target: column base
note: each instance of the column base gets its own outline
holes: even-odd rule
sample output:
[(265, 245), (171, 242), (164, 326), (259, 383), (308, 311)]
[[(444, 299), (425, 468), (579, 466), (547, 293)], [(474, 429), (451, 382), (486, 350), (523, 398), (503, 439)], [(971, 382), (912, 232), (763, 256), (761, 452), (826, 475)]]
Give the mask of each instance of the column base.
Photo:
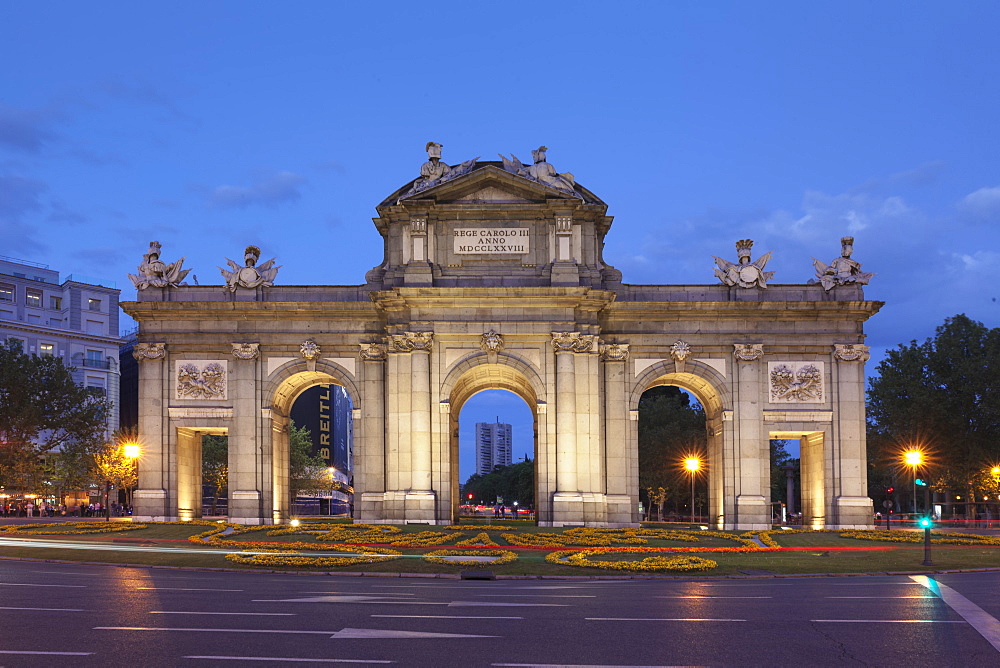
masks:
[(760, 531), (772, 529), (770, 513), (770, 505), (766, 503), (763, 496), (753, 495), (741, 495), (736, 498), (734, 518), (724, 517), (723, 530), (755, 530)]
[(852, 497), (843, 496), (835, 498), (831, 510), (831, 524), (827, 524), (824, 528), (833, 529), (871, 529), (874, 525), (874, 511), (872, 499), (865, 497)]

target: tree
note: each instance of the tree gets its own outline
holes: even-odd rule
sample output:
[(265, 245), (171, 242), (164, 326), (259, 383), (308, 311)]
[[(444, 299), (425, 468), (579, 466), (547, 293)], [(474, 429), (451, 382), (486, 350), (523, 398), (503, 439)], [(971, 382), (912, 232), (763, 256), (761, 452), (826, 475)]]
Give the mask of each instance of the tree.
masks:
[(466, 496), (472, 494), (474, 500), (491, 503), (498, 497), (509, 503), (517, 502), (520, 507), (532, 507), (534, 503), (534, 463), (531, 459), (508, 466), (495, 466), (493, 472), (484, 475), (474, 474), (468, 479), (463, 487), (463, 492)]
[(677, 506), (683, 502), (690, 502), (690, 482), (679, 463), (687, 456), (699, 456), (704, 462), (706, 447), (706, 421), (704, 409), (696, 402), (692, 403), (689, 395), (672, 386), (663, 386), (647, 390), (642, 396), (639, 403), (638, 448), (639, 470), (639, 489), (645, 492), (648, 508), (655, 504), (662, 519), (662, 507), (671, 497)]
[(871, 379), (868, 400), (869, 457), (876, 470), (873, 479), (883, 481), (885, 469), (898, 464), (899, 452), (908, 447), (921, 447), (931, 455), (932, 472), (924, 472), (938, 488), (957, 488), (974, 499), (982, 482), (989, 482), (982, 474), (1000, 461), (1000, 353), (1000, 329), (990, 329), (964, 315), (956, 315), (937, 328), (935, 336), (922, 343), (913, 342), (890, 351), (877, 368), (878, 376)]
[(0, 347), (0, 485), (15, 487), (26, 485), (42, 467), (41, 458), (46, 453), (73, 445), (92, 447), (103, 442), (109, 402), (75, 383), (72, 378), (72, 370), (57, 357), (28, 355), (23, 352), (19, 341), (9, 340)]
[(220, 435), (207, 435), (202, 438), (202, 474), (204, 482), (213, 488), (213, 495), (211, 515), (217, 515), (217, 501), (223, 490), (227, 490), (228, 484), (228, 436)]
[(297, 427), (292, 421), (289, 426), (289, 490), (291, 502), (301, 493), (319, 493), (332, 487), (325, 460), (317, 456), (310, 455), (313, 445), (310, 431), (304, 427)]

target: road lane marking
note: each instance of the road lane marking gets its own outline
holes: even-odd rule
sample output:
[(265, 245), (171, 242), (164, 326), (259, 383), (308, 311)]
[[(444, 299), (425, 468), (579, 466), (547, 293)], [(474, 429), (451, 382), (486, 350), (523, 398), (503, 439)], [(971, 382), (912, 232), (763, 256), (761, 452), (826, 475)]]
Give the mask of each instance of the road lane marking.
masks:
[(581, 664), (534, 664), (512, 663), (495, 663), (490, 666), (499, 667), (522, 668), (685, 668), (681, 666), (657, 666), (645, 665), (639, 666), (615, 664), (611, 665)]
[(296, 662), (323, 663), (351, 663), (374, 664), (391, 664), (396, 662), (390, 660), (358, 659), (303, 658), (281, 657), (256, 657), (234, 656), (205, 656), (191, 655), (182, 657), (188, 659), (222, 660), (243, 661), (264, 661), (285, 663)]
[(746, 619), (724, 618), (584, 618), (588, 621), (660, 621), (683, 622), (746, 622)]
[(86, 588), (86, 585), (76, 585), (54, 584), (17, 583), (0, 583), (0, 586), (17, 586), (40, 587), (74, 588)]
[(502, 636), (428, 632), (394, 630), (376, 629), (345, 628), (333, 634), (330, 638), (349, 639), (405, 639), (428, 638), (446, 639), (469, 638), (496, 638)]
[(569, 607), (568, 604), (542, 603), (526, 603), (502, 602), (466, 601), (455, 601), (447, 604), (450, 607), (543, 607)]
[(112, 630), (135, 631), (156, 631), (169, 632), (173, 631), (184, 632), (245, 633), (301, 634), (322, 635), (331, 635), (337, 632), (335, 631), (282, 630), (272, 629), (267, 629), (199, 628), (157, 627), (135, 627), (127, 626), (115, 627), (111, 626), (105, 627), (100, 626), (98, 627), (93, 627), (93, 630)]
[(77, 612), (81, 612), (85, 610), (81, 609), (71, 609), (49, 608), (20, 607), (19, 607), (0, 607), (0, 610), (9, 610), (32, 611), (58, 611)]
[(477, 594), (477, 596), (488, 597), (546, 597), (553, 598), (551, 597), (560, 598), (596, 598), (596, 595), (584, 595), (562, 594)]
[(431, 585), (371, 585), (375, 588), (410, 588), (437, 589), (455, 588), (462, 589), (516, 589), (539, 590), (574, 589), (582, 589), (590, 587), (586, 585), (558, 586), (515, 586), (493, 585), (443, 585), (439, 586)]
[(826, 623), (919, 623), (948, 623), (963, 624), (968, 623), (963, 620), (944, 620), (922, 619), (813, 619), (809, 622)]
[(371, 595), (333, 595), (302, 597), (282, 599), (255, 599), (251, 602), (286, 602), (319, 603), (325, 602), (334, 603), (344, 603), (359, 602), (374, 603), (443, 605), (446, 603), (426, 603), (409, 600), (397, 601), (386, 601), (385, 598), (395, 598), (395, 596), (387, 594), (383, 595), (377, 594)]
[(191, 588), (169, 587), (137, 587), (134, 589), (143, 590), (157, 590), (180, 591), (202, 591), (225, 592), (242, 592), (242, 589), (224, 589), (202, 588)]
[(296, 616), (297, 613), (280, 613), (258, 612), (212, 612), (178, 611), (149, 611), (149, 614), (169, 614), (192, 615), (221, 615), (244, 616)]
[[(340, 595), (360, 595), (354, 592), (328, 591), (304, 591), (298, 593), (307, 594)], [(401, 593), (391, 594), (388, 593), (384, 594), (371, 594), (371, 595), (384, 598), (389, 597), (416, 596), (418, 594), (412, 593)]]
[(661, 596), (655, 596), (655, 598), (674, 599), (770, 599), (774, 597), (770, 596), (724, 596), (702, 595), (663, 595)]
[(434, 619), (481, 619), (496, 620), (500, 619), (517, 620), (525, 619), (523, 617), (505, 616), (469, 616), (447, 615), (399, 615), (377, 614), (373, 614), (369, 617), (378, 618), (411, 618)]
[(86, 656), (94, 654), (89, 652), (66, 652), (44, 651), (32, 651), (4, 650), (0, 650), (0, 654), (27, 655), (44, 655), (67, 656)]
[(934, 599), (938, 597), (931, 595), (905, 595), (901, 596), (828, 596), (827, 599)]
[(1000, 652), (1000, 622), (994, 617), (957, 591), (928, 576), (910, 576), (911, 580), (925, 587), (938, 596), (988, 641), (996, 650)]

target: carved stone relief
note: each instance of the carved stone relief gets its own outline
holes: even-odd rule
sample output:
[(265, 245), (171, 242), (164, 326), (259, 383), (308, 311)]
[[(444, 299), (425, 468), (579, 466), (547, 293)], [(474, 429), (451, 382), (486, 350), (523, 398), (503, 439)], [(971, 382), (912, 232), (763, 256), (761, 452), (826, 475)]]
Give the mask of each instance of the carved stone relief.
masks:
[(128, 274), (131, 281), (137, 289), (141, 290), (151, 287), (159, 288), (174, 287), (179, 287), (186, 276), (191, 270), (182, 268), (184, 257), (173, 263), (168, 264), (160, 260), (160, 252), (161, 244), (157, 241), (152, 241), (147, 253), (143, 255), (143, 259), (138, 268), (138, 275)]
[(566, 352), (585, 353), (593, 351), (596, 337), (593, 335), (584, 335), (579, 332), (552, 332), (552, 345), (556, 352)]
[(839, 360), (847, 362), (867, 362), (870, 358), (869, 346), (858, 344), (834, 344), (834, 357)]
[(743, 362), (757, 361), (763, 357), (763, 344), (752, 344), (738, 343), (734, 345), (734, 355), (737, 360)]
[(246, 361), (258, 359), (259, 357), (259, 343), (232, 343), (232, 354), (237, 359)]
[(179, 360), (175, 363), (176, 377), (176, 387), (175, 398), (180, 399), (198, 399), (221, 400), (227, 399), (228, 372), (228, 364), (226, 360)]
[(404, 352), (421, 351), (430, 352), (432, 348), (433, 336), (433, 332), (405, 332), (401, 334), (390, 335), (390, 341), (392, 352)]
[(768, 362), (769, 386), (769, 403), (824, 403), (824, 362), (806, 362), (796, 361), (794, 362)]
[(481, 349), (488, 353), (498, 353), (504, 350), (503, 336), (491, 329), (490, 331), (482, 335), (481, 344)]
[(670, 349), (670, 356), (677, 362), (683, 363), (690, 356), (692, 351), (690, 344), (681, 340), (677, 340), (672, 345)]
[(308, 361), (313, 361), (319, 358), (321, 354), (320, 346), (312, 339), (307, 339), (300, 344), (300, 355)]
[(372, 362), (380, 362), (385, 360), (387, 356), (386, 346), (379, 343), (362, 343), (360, 346), (360, 356), (363, 361)]
[(624, 362), (628, 360), (629, 354), (629, 344), (607, 343), (600, 347), (600, 359), (607, 362)]
[(134, 346), (133, 353), (133, 357), (139, 362), (152, 360), (157, 361), (165, 359), (165, 343), (138, 343)]

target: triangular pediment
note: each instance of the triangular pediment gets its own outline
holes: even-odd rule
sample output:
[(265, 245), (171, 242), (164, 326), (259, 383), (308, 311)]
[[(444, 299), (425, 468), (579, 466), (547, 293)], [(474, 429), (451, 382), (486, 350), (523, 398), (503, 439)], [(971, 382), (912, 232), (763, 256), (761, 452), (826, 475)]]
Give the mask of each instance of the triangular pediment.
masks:
[(413, 182), (409, 183), (385, 200), (381, 206), (417, 200), (429, 200), (438, 204), (451, 203), (483, 203), (510, 204), (543, 203), (556, 199), (583, 200), (589, 203), (601, 203), (589, 190), (578, 186), (575, 193), (565, 192), (536, 181), (507, 172), (500, 163), (484, 162), (478, 164), (468, 173), (418, 192), (410, 193)]

